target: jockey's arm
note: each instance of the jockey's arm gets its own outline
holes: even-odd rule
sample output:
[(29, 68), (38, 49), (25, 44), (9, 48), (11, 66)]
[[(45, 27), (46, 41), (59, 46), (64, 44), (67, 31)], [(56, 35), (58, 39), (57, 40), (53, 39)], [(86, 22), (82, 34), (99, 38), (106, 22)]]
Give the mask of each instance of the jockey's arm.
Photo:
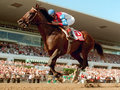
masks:
[(67, 19), (65, 19), (64, 15), (61, 15), (60, 20), (61, 18), (61, 22), (57, 22), (53, 21), (52, 24), (55, 25), (64, 26), (68, 26)]
[(64, 13), (59, 17), (61, 21), (52, 21), (52, 23), (50, 24), (55, 25), (64, 26), (68, 26), (68, 23), (66, 18), (64, 17), (66, 17), (66, 13)]
[(58, 22), (52, 21), (51, 25), (55, 25), (64, 26), (68, 26), (67, 20), (66, 19), (62, 19), (61, 22)]

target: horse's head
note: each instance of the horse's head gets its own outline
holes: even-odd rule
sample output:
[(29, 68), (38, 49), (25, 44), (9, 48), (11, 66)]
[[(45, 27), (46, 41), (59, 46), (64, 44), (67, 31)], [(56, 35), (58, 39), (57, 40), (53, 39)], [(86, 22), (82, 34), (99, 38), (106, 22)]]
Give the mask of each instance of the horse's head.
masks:
[(51, 22), (53, 18), (49, 15), (46, 9), (42, 7), (39, 7), (39, 5), (37, 3), (35, 8), (33, 7), (20, 19), (17, 21), (20, 26), (24, 28), (25, 28), (31, 24), (39, 24), (49, 22)]

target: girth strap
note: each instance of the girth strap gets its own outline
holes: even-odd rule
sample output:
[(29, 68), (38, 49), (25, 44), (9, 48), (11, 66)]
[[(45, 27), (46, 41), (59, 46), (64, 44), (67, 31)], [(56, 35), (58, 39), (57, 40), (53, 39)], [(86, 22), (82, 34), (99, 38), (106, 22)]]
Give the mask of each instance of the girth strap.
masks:
[(69, 36), (67, 32), (61, 27), (59, 27), (65, 34), (66, 36), (67, 41), (68, 40), (68, 43), (67, 54), (70, 52), (71, 48), (71, 42), (73, 41), (68, 39), (69, 38)]

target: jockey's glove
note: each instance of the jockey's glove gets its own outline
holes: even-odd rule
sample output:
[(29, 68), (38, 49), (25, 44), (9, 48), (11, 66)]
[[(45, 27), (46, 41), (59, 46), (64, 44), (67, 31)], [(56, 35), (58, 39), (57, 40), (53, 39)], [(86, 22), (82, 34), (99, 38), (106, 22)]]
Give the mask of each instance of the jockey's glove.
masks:
[(61, 25), (57, 22), (51, 22), (53, 23), (47, 23), (50, 25), (54, 25), (56, 26)]

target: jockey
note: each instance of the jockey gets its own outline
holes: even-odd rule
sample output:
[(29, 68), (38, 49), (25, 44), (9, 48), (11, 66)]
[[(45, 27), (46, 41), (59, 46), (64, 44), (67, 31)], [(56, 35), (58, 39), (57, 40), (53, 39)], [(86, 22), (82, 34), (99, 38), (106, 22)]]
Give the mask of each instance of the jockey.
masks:
[[(54, 19), (51, 24), (53, 25), (57, 25), (61, 26), (66, 30), (62, 30), (66, 35), (67, 39), (69, 37), (68, 33), (69, 32), (70, 32), (71, 31), (69, 27), (69, 26), (74, 24), (75, 20), (75, 18), (69, 14), (64, 12), (55, 12), (55, 10), (53, 9), (49, 9), (48, 12), (48, 14), (52, 16)], [(68, 31), (68, 32), (67, 32), (67, 31)]]

